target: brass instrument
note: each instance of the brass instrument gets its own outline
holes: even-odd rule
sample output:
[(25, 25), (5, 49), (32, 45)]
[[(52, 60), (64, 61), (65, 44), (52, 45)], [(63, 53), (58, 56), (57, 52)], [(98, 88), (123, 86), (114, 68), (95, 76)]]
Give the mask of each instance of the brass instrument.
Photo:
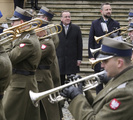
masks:
[(94, 49), (90, 48), (90, 50), (93, 56), (95, 55), (95, 53), (101, 50), (101, 47), (99, 48)]
[(130, 26), (125, 26), (127, 27), (122, 27), (111, 32), (106, 34), (99, 37), (94, 36), (95, 41), (96, 41), (98, 44), (100, 40), (104, 37), (106, 37), (110, 35), (115, 32), (119, 31), (120, 30), (124, 30), (128, 28)]
[(95, 60), (89, 59), (89, 61), (91, 65), (92, 69), (94, 69), (95, 65), (100, 62), (107, 59), (112, 58), (114, 56), (109, 56), (104, 59), (105, 58), (98, 58)]
[[(39, 37), (39, 39), (43, 39), (49, 37), (53, 35), (58, 34), (62, 31), (62, 26), (58, 24), (54, 25), (55, 24), (49, 24), (46, 26), (35, 29), (35, 31), (36, 33), (41, 31), (46, 30), (47, 31), (47, 35), (43, 36), (44, 37)], [(60, 27), (60, 30), (57, 28)]]
[[(60, 95), (59, 92), (60, 91), (63, 89), (73, 85), (75, 85), (79, 83), (84, 81), (85, 82), (85, 86), (83, 87), (83, 91), (85, 91), (93, 88), (97, 86), (98, 85), (100, 80), (99, 79), (98, 75), (101, 75), (105, 72), (103, 71), (92, 75), (90, 75), (80, 79), (78, 79), (69, 83), (63, 85), (49, 90), (42, 92), (38, 93), (34, 93), (34, 92), (30, 90), (29, 93), (31, 99), (33, 104), (37, 107), (38, 105), (39, 100), (43, 99), (44, 97), (49, 96), (49, 100), (52, 102), (56, 102), (66, 99)], [(97, 82), (94, 78), (97, 78), (98, 80)], [(57, 97), (57, 93), (59, 94)], [(54, 99), (53, 97), (54, 95)]]
[(8, 42), (10, 42), (16, 39), (16, 35), (13, 31), (9, 30), (11, 31), (7, 31), (0, 34), (1, 39), (0, 40), (0, 45), (2, 45)]
[(48, 23), (48, 21), (46, 21), (40, 18), (37, 18), (33, 19), (29, 21), (27, 21), (21, 24), (10, 27), (4, 30), (4, 32), (12, 30), (13, 31), (17, 34), (19, 34), (25, 31), (28, 31), (33, 30), (37, 28), (43, 24), (44, 23)]

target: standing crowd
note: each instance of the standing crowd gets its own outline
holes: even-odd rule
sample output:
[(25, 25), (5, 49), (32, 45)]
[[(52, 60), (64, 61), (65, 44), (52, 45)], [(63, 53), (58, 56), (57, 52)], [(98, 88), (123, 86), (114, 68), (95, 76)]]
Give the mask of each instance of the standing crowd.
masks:
[[(78, 73), (80, 72), (80, 67), (82, 59), (83, 44), (82, 43), (82, 34), (79, 26), (72, 23), (70, 11), (65, 10), (60, 13), (60, 22), (58, 28), (52, 21), (55, 14), (53, 11), (44, 6), (38, 8), (38, 0), (31, 0), (31, 9), (23, 9), (24, 0), (18, 1), (19, 0), (14, 0), (14, 14), (10, 19), (12, 27), (6, 28), (6, 29), (1, 26), (0, 31), (1, 36), (5, 31), (9, 37), (13, 30), (14, 35), (13, 40), (8, 40), (8, 36), (7, 38), (8, 42), (0, 44), (0, 66), (1, 70), (0, 75), (0, 114), (0, 120), (63, 120), (62, 108), (64, 105), (64, 101), (55, 102), (58, 100), (49, 101), (49, 95), (43, 98), (35, 104), (30, 98), (29, 91), (32, 91), (36, 93), (50, 90), (57, 87), (62, 86), (69, 80), (71, 75), (74, 77)], [(93, 21), (92, 22), (89, 35), (88, 52), (89, 60), (96, 60), (98, 61), (94, 67), (94, 72), (98, 73), (104, 70), (107, 73), (99, 76), (100, 82), (96, 89), (97, 96), (94, 98), (89, 89), (85, 93), (84, 90), (85, 82), (79, 83), (75, 86), (71, 86), (67, 87), (60, 91), (60, 95), (68, 100), (69, 106), (68, 108), (75, 120), (110, 120), (114, 119), (119, 120), (133, 120), (132, 112), (133, 108), (133, 78), (132, 74), (133, 68), (132, 64), (133, 32), (133, 10), (130, 10), (128, 18), (128, 25), (127, 29), (131, 44), (121, 37), (121, 30), (119, 22), (111, 18), (112, 10), (110, 3), (102, 3), (100, 9), (101, 17)], [(101, 48), (94, 56), (90, 49), (96, 49)], [(109, 35), (101, 38), (101, 40), (97, 42), (94, 37), (100, 37), (109, 34)], [(36, 15), (35, 10), (40, 10)], [(2, 17), (2, 13), (0, 13), (0, 17)], [(117, 31), (110, 34), (114, 30)], [(58, 34), (56, 30), (60, 31)], [(42, 23), (36, 23), (40, 21)]]

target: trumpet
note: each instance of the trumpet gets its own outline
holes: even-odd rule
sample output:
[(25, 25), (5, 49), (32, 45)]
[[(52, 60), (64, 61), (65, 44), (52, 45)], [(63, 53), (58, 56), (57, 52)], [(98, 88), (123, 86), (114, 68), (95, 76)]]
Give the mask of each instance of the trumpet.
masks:
[(115, 32), (119, 31), (120, 30), (124, 30), (128, 28), (130, 26), (125, 26), (127, 27), (122, 27), (111, 32), (106, 34), (99, 37), (94, 36), (95, 41), (96, 41), (98, 44), (100, 40), (104, 37), (106, 37), (110, 35)]
[[(50, 102), (56, 102), (66, 99), (60, 95), (59, 92), (60, 91), (63, 89), (73, 85), (75, 85), (79, 83), (84, 81), (85, 82), (85, 86), (83, 87), (83, 91), (87, 91), (88, 90), (96, 87), (100, 82), (100, 80), (98, 76), (104, 74), (105, 72), (103, 71), (101, 72), (87, 76), (80, 79), (78, 79), (69, 83), (63, 85), (49, 90), (42, 92), (38, 93), (34, 93), (34, 92), (30, 90), (29, 93), (31, 100), (33, 104), (33, 105), (37, 107), (38, 105), (39, 100), (40, 100), (46, 97), (46, 96), (50, 96), (49, 97)], [(97, 80), (97, 81), (94, 79), (95, 77)], [(58, 92), (58, 97), (57, 95)], [(54, 95), (54, 99), (53, 97)]]
[(0, 34), (1, 39), (0, 40), (0, 45), (6, 44), (8, 42), (12, 41), (16, 39), (16, 35), (13, 31), (9, 30), (11, 31), (7, 31)]
[(36, 29), (44, 23), (48, 23), (49, 22), (40, 18), (36, 18), (31, 20), (18, 25), (13, 26), (4, 30), (4, 32), (11, 30), (15, 32), (17, 34), (19, 34), (25, 31), (28, 31)]
[(103, 61), (104, 60), (114, 57), (115, 56), (109, 56), (105, 58), (98, 58), (95, 60), (89, 59), (89, 61), (91, 65), (92, 69), (94, 69), (95, 65), (98, 63)]
[[(55, 34), (59, 34), (62, 30), (62, 26), (58, 24), (54, 25), (55, 24), (49, 24), (49, 25), (39, 28), (35, 29), (35, 31), (36, 33), (44, 30), (47, 30), (47, 35), (43, 36), (44, 37), (39, 37), (39, 39), (42, 39), (55, 35)], [(59, 29), (60, 26), (60, 31)]]
[(90, 48), (90, 50), (93, 55), (94, 56), (96, 52), (97, 52), (101, 50), (101, 46), (100, 48), (94, 49)]

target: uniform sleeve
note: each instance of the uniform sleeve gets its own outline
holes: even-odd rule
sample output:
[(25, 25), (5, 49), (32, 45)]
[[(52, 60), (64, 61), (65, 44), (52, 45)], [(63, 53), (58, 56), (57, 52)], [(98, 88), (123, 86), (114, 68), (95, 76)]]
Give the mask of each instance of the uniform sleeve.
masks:
[[(49, 56), (50, 53), (51, 55), (54, 50), (53, 47), (55, 47), (48, 43), (46, 44), (42, 44), (41, 47), (42, 54), (42, 58), (47, 58), (45, 57)], [(43, 45), (45, 47), (46, 48), (42, 49)]]
[(105, 100), (102, 100), (102, 99), (92, 107), (87, 101), (83, 95), (79, 95), (75, 98), (74, 99), (71, 103), (69, 107), (69, 109), (72, 114), (76, 120), (130, 120), (132, 118), (133, 104), (133, 97), (132, 95), (128, 93), (124, 90), (121, 91), (117, 90), (117, 91), (113, 93), (108, 97), (107, 96)]
[(30, 56), (32, 53), (33, 49), (33, 45), (31, 41), (27, 39), (24, 39), (20, 41), (19, 44), (18, 44), (8, 53), (9, 55), (9, 57), (13, 65), (18, 63), (22, 61), (26, 58)]

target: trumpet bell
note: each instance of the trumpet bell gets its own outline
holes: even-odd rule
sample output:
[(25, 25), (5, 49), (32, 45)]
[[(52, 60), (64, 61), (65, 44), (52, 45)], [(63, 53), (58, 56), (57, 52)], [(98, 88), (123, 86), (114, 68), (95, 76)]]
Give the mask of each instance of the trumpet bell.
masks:
[(34, 106), (37, 107), (38, 107), (38, 103), (36, 93), (34, 93), (34, 92), (30, 90), (29, 93), (31, 99)]
[[(47, 24), (49, 25), (39, 28), (35, 29), (36, 34), (38, 32), (42, 32), (40, 31), (46, 30), (47, 32), (47, 34), (45, 36), (41, 37), (38, 38), (40, 39), (44, 39), (48, 37), (50, 37), (54, 35), (59, 34), (62, 30), (62, 26), (58, 24), (54, 25), (55, 24)], [(59, 28), (60, 28), (60, 29), (59, 30)]]
[(11, 31), (7, 31), (0, 34), (1, 39), (0, 40), (0, 45), (7, 44), (5, 43), (10, 42), (16, 39), (16, 35), (13, 31), (9, 30)]

